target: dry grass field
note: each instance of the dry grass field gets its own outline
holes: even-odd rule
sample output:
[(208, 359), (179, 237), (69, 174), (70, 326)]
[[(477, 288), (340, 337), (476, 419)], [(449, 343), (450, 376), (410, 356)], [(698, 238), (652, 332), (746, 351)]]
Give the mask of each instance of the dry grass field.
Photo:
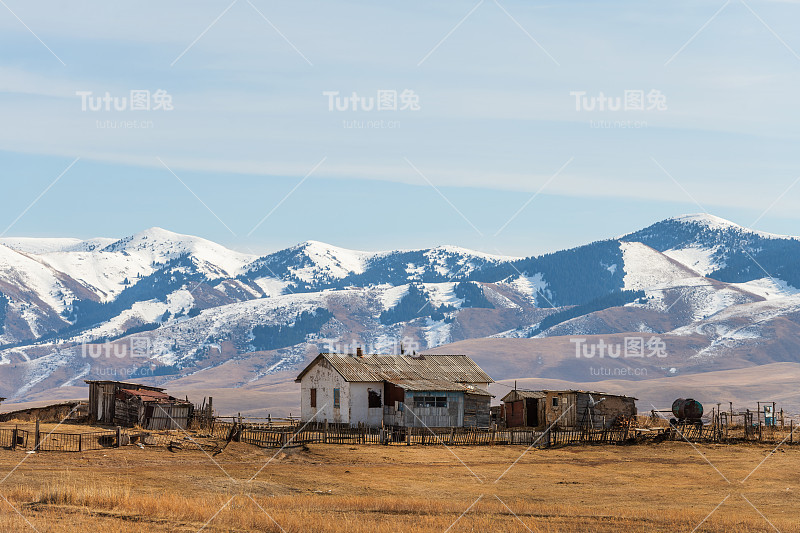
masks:
[(82, 453), (0, 451), (0, 532), (13, 532), (290, 531), (407, 532), (440, 531), (628, 532), (677, 531), (731, 532), (800, 531), (800, 476), (800, 448), (785, 446), (769, 457), (773, 447), (750, 445), (702, 445), (695, 450), (690, 444), (674, 442), (647, 446), (581, 446), (529, 451), (509, 470), (525, 449), (521, 447), (437, 447), (317, 445), (287, 449), (278, 453), (235, 442), (213, 458), (198, 450), (169, 451), (162, 447), (142, 449), (135, 446)]

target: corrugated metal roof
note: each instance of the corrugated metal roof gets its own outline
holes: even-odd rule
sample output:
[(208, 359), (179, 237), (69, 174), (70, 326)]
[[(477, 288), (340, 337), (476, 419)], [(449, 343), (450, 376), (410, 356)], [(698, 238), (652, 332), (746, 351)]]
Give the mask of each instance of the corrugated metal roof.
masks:
[(422, 355), (418, 356), (404, 355), (366, 354), (362, 356), (346, 354), (322, 353), (300, 373), (295, 381), (300, 381), (304, 374), (322, 358), (330, 364), (349, 382), (366, 382), (408, 380), (424, 380), (445, 381), (453, 383), (490, 383), (494, 381), (467, 355)]
[(543, 390), (540, 392), (563, 393), (580, 393), (601, 396), (615, 397), (626, 398), (639, 399), (633, 397), (620, 394), (613, 394), (605, 392), (599, 391), (584, 390), (578, 389), (570, 389), (566, 390)]
[(530, 398), (538, 399), (546, 397), (546, 393), (565, 394), (571, 394), (575, 393), (590, 394), (594, 396), (630, 398), (636, 400), (637, 398), (627, 396), (594, 391), (577, 390), (573, 389), (563, 390), (552, 390), (546, 389), (544, 390), (530, 391), (516, 390), (512, 390), (500, 400), (504, 402), (509, 402), (519, 400), (519, 399)]
[(167, 403), (184, 404), (188, 405), (188, 402), (174, 398), (163, 392), (151, 390), (141, 390), (121, 389), (118, 394), (125, 396), (133, 396), (141, 398), (142, 401), (151, 402)]
[(114, 384), (120, 387), (124, 388), (126, 387), (131, 390), (142, 389), (152, 390), (157, 391), (162, 391), (166, 389), (162, 388), (134, 383), (110, 380), (84, 380), (85, 383), (90, 384)]
[(418, 379), (416, 380), (391, 380), (390, 382), (408, 391), (455, 391), (484, 396), (492, 396), (489, 392), (472, 386), (443, 380), (430, 380)]
[(504, 402), (518, 401), (517, 400), (530, 398), (533, 399), (540, 399), (546, 397), (545, 391), (534, 391), (512, 390), (502, 398), (503, 403)]

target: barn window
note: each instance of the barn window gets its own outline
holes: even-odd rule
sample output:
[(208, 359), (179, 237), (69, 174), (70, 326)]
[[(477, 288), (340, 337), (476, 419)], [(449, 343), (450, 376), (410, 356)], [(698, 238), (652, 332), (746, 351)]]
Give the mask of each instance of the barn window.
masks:
[(311, 388), (310, 391), (310, 407), (312, 408), (316, 408), (317, 406), (317, 392), (316, 388)]
[(552, 400), (552, 407), (557, 408), (559, 405), (558, 397), (553, 397)]
[(333, 391), (333, 403), (334, 403), (333, 407), (336, 408), (340, 408), (340, 389), (338, 388), (334, 388)]
[(381, 392), (376, 390), (368, 389), (368, 408), (382, 408)]
[(415, 408), (436, 407), (447, 407), (447, 400), (446, 396), (414, 396), (414, 402)]

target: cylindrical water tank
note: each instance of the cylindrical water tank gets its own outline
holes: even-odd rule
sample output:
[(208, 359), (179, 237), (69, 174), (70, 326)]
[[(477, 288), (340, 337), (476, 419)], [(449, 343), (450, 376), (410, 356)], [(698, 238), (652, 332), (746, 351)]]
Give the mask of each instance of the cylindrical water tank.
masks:
[(689, 399), (679, 398), (673, 402), (672, 407), (673, 415), (680, 420), (699, 420), (703, 414), (703, 408), (702, 404), (695, 400), (690, 398)]

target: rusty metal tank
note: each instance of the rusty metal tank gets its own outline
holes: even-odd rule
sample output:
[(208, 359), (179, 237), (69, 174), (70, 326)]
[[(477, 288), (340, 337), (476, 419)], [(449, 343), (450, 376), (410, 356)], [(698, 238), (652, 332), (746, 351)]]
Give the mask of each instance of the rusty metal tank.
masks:
[(703, 407), (701, 403), (693, 399), (689, 398), (690, 399), (679, 398), (673, 402), (672, 407), (673, 415), (679, 420), (700, 420), (703, 414)]

